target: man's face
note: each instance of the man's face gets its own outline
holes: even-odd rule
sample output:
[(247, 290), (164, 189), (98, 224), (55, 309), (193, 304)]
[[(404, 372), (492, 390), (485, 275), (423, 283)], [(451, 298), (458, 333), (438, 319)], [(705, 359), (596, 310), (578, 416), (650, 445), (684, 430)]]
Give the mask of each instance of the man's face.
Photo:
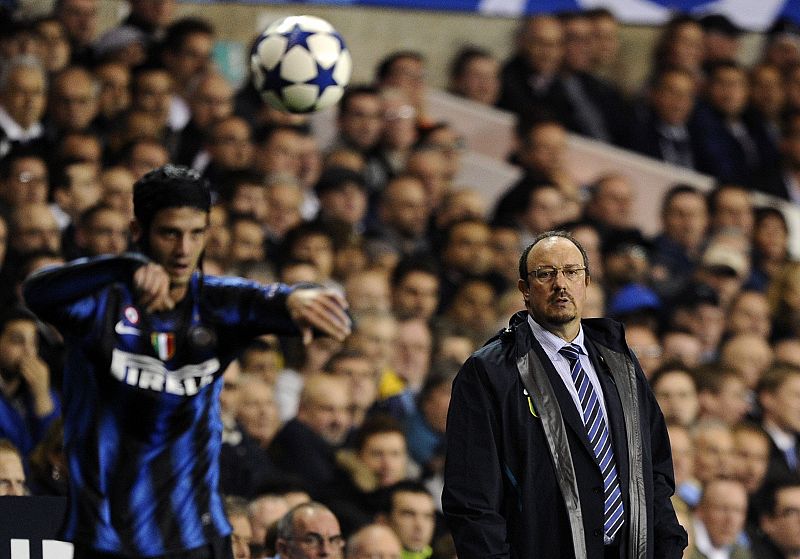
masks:
[(69, 166), (66, 171), (70, 184), (68, 191), (68, 200), (62, 208), (76, 219), (81, 213), (97, 203), (100, 199), (102, 194), (102, 188), (98, 176), (98, 170), (95, 164), (87, 162), (81, 162)]
[(521, 213), (520, 220), (527, 230), (529, 234), (536, 235), (553, 229), (559, 223), (563, 221), (562, 216), (563, 208), (565, 200), (563, 195), (558, 188), (549, 186), (536, 189), (535, 191), (531, 192), (528, 207)]
[(433, 315), (438, 304), (439, 296), (439, 280), (435, 275), (420, 271), (412, 271), (405, 276), (395, 289), (393, 293), (393, 309), (397, 317), (401, 319), (412, 318), (430, 319)]
[(253, 381), (247, 383), (239, 401), (237, 417), (244, 429), (260, 443), (264, 446), (270, 442), (280, 426), (280, 422), (277, 405), (274, 399), (273, 388), (264, 381)]
[(800, 374), (791, 374), (774, 393), (763, 392), (761, 399), (763, 409), (764, 407), (765, 416), (776, 423), (780, 428), (796, 432), (800, 432)]
[(142, 177), (148, 172), (157, 168), (161, 167), (169, 162), (169, 154), (166, 149), (159, 143), (149, 142), (140, 142), (132, 148), (128, 163), (128, 169), (137, 179)]
[(734, 469), (736, 477), (742, 483), (749, 494), (755, 493), (760, 487), (764, 479), (769, 462), (770, 447), (769, 440), (766, 436), (745, 430), (734, 433), (736, 460)]
[(708, 222), (708, 213), (705, 201), (700, 194), (690, 193), (676, 194), (664, 212), (663, 227), (667, 236), (686, 249), (693, 250), (701, 243), (705, 235)]
[(365, 442), (359, 456), (369, 470), (377, 476), (380, 487), (387, 487), (405, 479), (408, 457), (405, 437), (400, 432), (385, 432), (370, 436)]
[(734, 443), (733, 436), (727, 427), (710, 427), (696, 434), (694, 439), (695, 449), (695, 477), (701, 481), (707, 481), (721, 477), (730, 477), (733, 473)]
[(235, 263), (258, 262), (263, 261), (265, 256), (264, 237), (264, 232), (261, 226), (257, 222), (246, 219), (237, 220), (232, 226), (231, 231), (230, 258)]
[(130, 0), (131, 11), (141, 19), (150, 24), (155, 26), (162, 27), (166, 26), (172, 19), (176, 6), (176, 0)]
[(94, 216), (88, 224), (85, 232), (80, 233), (81, 244), (90, 255), (95, 256), (106, 254), (121, 254), (128, 248), (129, 220), (125, 215), (118, 211), (111, 209), (105, 209), (96, 212)]
[(547, 74), (555, 73), (560, 68), (564, 55), (564, 39), (561, 25), (556, 19), (549, 17), (537, 17), (529, 22), (522, 35), (520, 49), (528, 64), (538, 73)]
[(159, 123), (166, 125), (170, 107), (173, 90), (173, 83), (172, 78), (166, 70), (155, 70), (144, 73), (137, 77), (137, 85), (133, 102), (134, 107), (142, 110), (156, 117)]
[(320, 197), (320, 201), (326, 213), (333, 218), (346, 224), (354, 226), (360, 223), (364, 218), (366, 214), (368, 201), (366, 191), (354, 182), (348, 182), (335, 189), (329, 191)]
[(500, 89), (500, 70), (498, 61), (491, 57), (475, 57), (468, 62), (461, 76), (457, 78), (456, 89), (466, 98), (492, 106), (497, 100)]
[(282, 559), (316, 559), (326, 557), (336, 559), (341, 559), (344, 543), (339, 524), (335, 516), (330, 511), (305, 508), (295, 514), (291, 539), (287, 540), (279, 538), (276, 547)]
[(291, 130), (281, 130), (274, 133), (266, 144), (261, 146), (257, 159), (260, 172), (271, 173), (287, 173), (296, 178), (300, 178), (302, 165), (303, 139), (299, 133)]
[(358, 149), (366, 151), (376, 146), (381, 136), (384, 118), (383, 111), (383, 103), (379, 95), (366, 94), (354, 96), (350, 99), (346, 109), (339, 118), (339, 129), (345, 139)]
[(744, 108), (747, 102), (749, 91), (749, 87), (747, 77), (744, 70), (731, 68), (719, 69), (712, 77), (708, 88), (709, 100), (713, 107), (727, 116), (738, 117)]
[(309, 401), (301, 405), (301, 409), (298, 413), (298, 418), (330, 444), (335, 446), (343, 442), (351, 425), (350, 407), (351, 401), (348, 382), (336, 378), (336, 382), (330, 382), (324, 390), (320, 390), (309, 397)]
[(173, 74), (178, 82), (184, 84), (207, 69), (211, 62), (213, 43), (213, 36), (199, 31), (186, 36), (178, 51), (165, 56), (165, 63)]
[(353, 405), (358, 407), (362, 411), (366, 411), (375, 401), (378, 395), (378, 377), (376, 368), (369, 359), (359, 356), (351, 356), (338, 359), (333, 366), (331, 373), (342, 376), (349, 380)]
[[(0, 335), (0, 375), (7, 380), (18, 377), (20, 373), (20, 364), (25, 359), (36, 357), (38, 348), (38, 337), (35, 323), (29, 320), (20, 319), (8, 321)], [(5, 456), (3, 452), (0, 457)]]
[(190, 105), (194, 122), (201, 130), (205, 130), (212, 123), (227, 117), (233, 113), (233, 89), (222, 76), (214, 74), (204, 79), (190, 100)]
[(737, 229), (748, 235), (752, 234), (754, 223), (753, 207), (749, 192), (737, 189), (727, 189), (720, 192), (717, 201), (714, 215), (712, 216), (714, 229), (733, 228)]
[(235, 515), (228, 518), (232, 528), (231, 538), (233, 554), (234, 559), (250, 559), (250, 544), (252, 540), (252, 530), (248, 517), (243, 515)]
[(395, 530), (405, 550), (416, 552), (422, 551), (426, 546), (430, 545), (433, 535), (435, 524), (435, 512), (433, 500), (428, 494), (405, 492), (401, 491), (396, 493), (393, 498), (392, 507), (389, 517), (389, 524)]
[(790, 486), (777, 491), (775, 507), (771, 514), (767, 514), (761, 518), (761, 528), (787, 557), (800, 551), (800, 486)]
[(563, 167), (565, 155), (567, 150), (567, 133), (561, 125), (554, 123), (546, 123), (531, 130), (520, 154), (520, 159), (524, 167), (531, 171), (536, 172), (548, 177)]
[(519, 280), (518, 286), (524, 297), (527, 310), (537, 322), (547, 328), (554, 326), (560, 329), (568, 326), (572, 329), (577, 329), (586, 299), (586, 288), (590, 281), (584, 270), (580, 272), (574, 281), (568, 280), (562, 271), (558, 271), (553, 281), (539, 281), (532, 272), (541, 268), (576, 268), (583, 267), (584, 263), (580, 250), (568, 239), (561, 237), (550, 237), (540, 241), (529, 252), (527, 262), (527, 278)]
[(71, 70), (60, 76), (53, 84), (49, 110), (56, 125), (63, 131), (82, 131), (88, 127), (97, 114), (98, 110), (98, 93), (90, 75), (87, 71), (80, 69)]
[(287, 231), (299, 224), (302, 220), (300, 209), (302, 202), (302, 193), (297, 186), (277, 183), (272, 185), (267, 189), (266, 197), (268, 212), (266, 223), (270, 233), (278, 238), (282, 238)]
[(384, 199), (382, 203), (382, 211), (385, 222), (398, 230), (403, 234), (409, 236), (418, 236), (423, 234), (427, 227), (430, 210), (428, 204), (428, 199), (423, 183), (418, 179), (410, 177), (403, 177), (391, 181), (384, 194)]
[(613, 227), (625, 228), (630, 226), (632, 220), (631, 214), (634, 198), (631, 183), (625, 177), (611, 177), (597, 187), (598, 191), (593, 201), (594, 214)]
[(397, 373), (414, 389), (420, 389), (428, 374), (433, 342), (430, 327), (423, 319), (406, 320), (398, 324), (395, 355), (395, 361)]
[(64, 0), (58, 15), (66, 30), (71, 39), (81, 46), (89, 45), (95, 38), (98, 19), (98, 8), (96, 0)]
[(143, 233), (148, 235), (149, 247), (148, 256), (165, 269), (170, 278), (171, 286), (176, 287), (187, 285), (196, 268), (201, 255), (204, 249), (208, 224), (208, 213), (192, 207), (178, 207), (159, 210), (155, 215), (148, 231)]
[(453, 227), (450, 232), (447, 244), (444, 250), (443, 259), (445, 266), (458, 272), (480, 275), (488, 271), (492, 263), (492, 256), (489, 243), (491, 232), (487, 224), (476, 222), (464, 222)]
[(2, 183), (2, 198), (12, 207), (27, 203), (33, 203), (42, 204), (47, 202), (49, 185), (47, 168), (43, 160), (37, 157), (24, 157), (13, 163), (8, 179)]
[(39, 69), (21, 67), (13, 70), (9, 75), (5, 90), (0, 93), (0, 103), (15, 122), (25, 129), (40, 121), (45, 109), (45, 91), (46, 91), (44, 74)]
[(0, 496), (23, 496), (27, 494), (26, 479), (21, 460), (17, 454), (9, 451), (0, 451)]
[(716, 547), (724, 547), (734, 543), (744, 527), (747, 510), (747, 495), (742, 485), (736, 481), (728, 480), (716, 480), (708, 485), (697, 511), (697, 516), (701, 519), (707, 530), (712, 544)]
[(43, 204), (28, 204), (18, 207), (13, 216), (14, 225), (13, 233), (10, 237), (10, 245), (13, 249), (22, 254), (28, 254), (41, 251), (60, 252), (61, 248), (61, 233), (52, 211), (47, 205)]
[(207, 147), (214, 163), (225, 169), (244, 169), (249, 166), (253, 158), (254, 150), (251, 140), (250, 129), (246, 122), (238, 118), (229, 118), (214, 127), (211, 143)]
[(667, 124), (676, 126), (685, 124), (695, 104), (696, 86), (690, 75), (679, 72), (670, 72), (663, 76), (652, 94), (652, 103), (658, 117)]
[(738, 297), (729, 312), (727, 320), (727, 329), (733, 334), (742, 334), (749, 333), (768, 338), (771, 330), (771, 323), (769, 305), (764, 294), (752, 291), (744, 293)]
[(118, 63), (109, 63), (100, 67), (95, 70), (95, 76), (99, 83), (100, 87), (100, 91), (98, 101), (100, 113), (109, 118), (112, 118), (129, 107), (130, 103), (130, 72), (125, 65)]
[(686, 427), (690, 426), (697, 416), (699, 403), (694, 381), (687, 371), (677, 370), (665, 374), (661, 377), (654, 389), (655, 396), (667, 421), (673, 421)]

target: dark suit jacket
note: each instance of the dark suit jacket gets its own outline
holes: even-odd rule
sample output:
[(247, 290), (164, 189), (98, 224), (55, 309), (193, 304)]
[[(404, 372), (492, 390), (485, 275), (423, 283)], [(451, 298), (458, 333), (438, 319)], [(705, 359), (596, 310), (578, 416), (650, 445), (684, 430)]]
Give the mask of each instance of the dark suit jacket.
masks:
[[(791, 471), (785, 455), (776, 445), (770, 436), (770, 452), (767, 472), (762, 487), (767, 485), (772, 482), (783, 480), (800, 474), (800, 470)], [(795, 452), (797, 455), (798, 464), (800, 464), (800, 446), (796, 445)]]
[[(466, 360), (454, 383), (448, 419), (447, 446), (443, 508), (461, 558), (508, 558), (567, 559), (575, 556), (567, 506), (559, 488), (559, 471), (564, 465), (555, 464), (538, 410), (555, 403), (560, 407), (576, 478), (582, 516), (582, 530), (589, 559), (603, 559), (603, 481), (581, 419), (571, 397), (527, 325), (525, 312), (516, 314), (510, 327)], [(628, 440), (639, 441), (636, 451), (641, 458), (644, 484), (643, 490), (647, 522), (646, 544), (638, 557), (679, 559), (686, 544), (686, 534), (677, 522), (670, 500), (674, 487), (670, 448), (663, 418), (637, 362), (635, 381), (641, 431), (632, 438), (626, 434), (623, 406), (607, 366), (599, 360), (598, 343), (629, 356), (620, 324), (604, 319), (583, 321), (587, 346), (603, 387), (626, 512), (631, 510), (629, 479)], [(517, 369), (517, 359), (532, 349), (545, 368), (555, 396), (555, 402), (530, 401)], [(632, 529), (627, 520), (624, 531)]]
[(323, 439), (319, 435), (297, 419), (292, 419), (284, 425), (276, 435), (269, 447), (268, 451), (275, 464), (286, 473), (299, 476), (306, 485), (313, 499), (318, 499), (325, 494), (328, 487), (334, 480), (336, 476), (335, 449)]

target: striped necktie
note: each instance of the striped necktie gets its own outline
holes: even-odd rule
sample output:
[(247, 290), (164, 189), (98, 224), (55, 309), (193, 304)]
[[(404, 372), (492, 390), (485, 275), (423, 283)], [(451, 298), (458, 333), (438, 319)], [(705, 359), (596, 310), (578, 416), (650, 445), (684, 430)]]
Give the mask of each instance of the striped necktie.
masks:
[(610, 435), (598, 397), (594, 388), (580, 362), (579, 355), (582, 351), (581, 347), (571, 344), (562, 347), (558, 352), (569, 361), (571, 369), (571, 375), (578, 394), (582, 409), (583, 422), (586, 428), (589, 441), (601, 470), (604, 482), (604, 532), (606, 544), (611, 541), (624, 523), (624, 513), (622, 496)]

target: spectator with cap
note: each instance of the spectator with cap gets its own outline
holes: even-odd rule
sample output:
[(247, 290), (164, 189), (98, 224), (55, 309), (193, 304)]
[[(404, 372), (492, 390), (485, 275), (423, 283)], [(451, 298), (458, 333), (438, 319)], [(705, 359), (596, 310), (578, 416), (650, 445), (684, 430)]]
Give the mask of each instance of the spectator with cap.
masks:
[[(717, 294), (720, 300), (720, 304), (724, 310), (728, 308), (733, 298), (741, 289), (749, 276), (750, 268), (748, 255), (720, 235), (716, 235), (704, 251), (694, 276), (695, 280), (712, 288)], [(733, 236), (739, 236), (740, 232), (733, 230)], [(743, 237), (743, 244), (747, 244), (747, 238)]]
[(607, 311), (607, 316), (614, 318), (624, 323), (643, 323), (655, 328), (658, 324), (658, 318), (662, 305), (661, 299), (653, 290), (642, 284), (636, 283), (628, 283), (611, 296)]
[(101, 35), (94, 45), (95, 55), (99, 61), (117, 63), (129, 68), (134, 68), (145, 62), (147, 58), (148, 41), (146, 35), (136, 27), (127, 25), (122, 25), (110, 29)]

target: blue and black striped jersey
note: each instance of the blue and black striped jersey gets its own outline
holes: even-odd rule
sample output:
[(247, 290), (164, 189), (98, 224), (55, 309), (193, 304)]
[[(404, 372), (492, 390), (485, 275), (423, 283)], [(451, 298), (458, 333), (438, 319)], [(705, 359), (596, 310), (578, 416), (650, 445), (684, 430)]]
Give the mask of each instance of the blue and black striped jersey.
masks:
[(298, 334), (284, 303), (291, 288), (280, 284), (265, 286), (236, 278), (193, 276), (187, 296), (170, 312), (148, 314), (137, 306), (130, 284), (134, 270), (147, 261), (134, 255), (77, 262), (37, 273), (26, 282), (23, 296), (31, 309), (62, 332), (68, 350), (63, 379), (65, 443), (70, 478), (69, 511), (63, 537), (97, 551), (135, 557), (151, 557), (198, 548), (230, 533), (218, 489), (222, 424), (218, 408), (222, 372), (247, 342), (264, 333)]

